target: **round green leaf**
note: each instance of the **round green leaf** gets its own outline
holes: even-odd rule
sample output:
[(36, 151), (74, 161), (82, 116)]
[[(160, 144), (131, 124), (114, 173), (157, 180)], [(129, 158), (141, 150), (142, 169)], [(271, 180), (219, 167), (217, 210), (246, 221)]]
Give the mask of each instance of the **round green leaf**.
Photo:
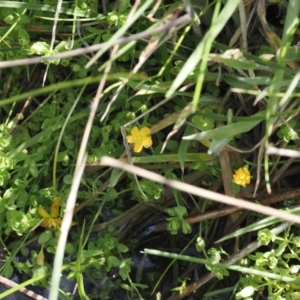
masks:
[(38, 243), (41, 245), (44, 244), (52, 238), (52, 232), (50, 231), (46, 231), (44, 232), (40, 235), (38, 239)]
[(63, 182), (66, 184), (72, 184), (73, 177), (69, 174), (65, 176), (64, 175)]
[(120, 251), (122, 253), (124, 253), (128, 251), (129, 250), (128, 247), (122, 244), (118, 244), (117, 247), (119, 252)]
[(65, 250), (66, 252), (67, 253), (71, 255), (75, 252), (75, 248), (74, 247), (71, 243), (67, 243), (66, 246)]
[(54, 247), (47, 247), (47, 252), (50, 253), (55, 254), (56, 252), (56, 248)]
[(6, 278), (10, 278), (12, 276), (13, 272), (13, 268), (11, 264), (7, 264), (4, 269), (2, 274), (4, 274), (2, 275)]
[(30, 252), (28, 248), (26, 247), (22, 247), (21, 250), (20, 249), (22, 255), (26, 257), (28, 256)]

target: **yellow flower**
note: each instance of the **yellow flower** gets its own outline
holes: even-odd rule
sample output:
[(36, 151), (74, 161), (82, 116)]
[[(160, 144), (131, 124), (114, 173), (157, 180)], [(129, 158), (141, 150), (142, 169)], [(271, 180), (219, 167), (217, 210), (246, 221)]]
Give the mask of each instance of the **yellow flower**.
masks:
[(127, 136), (127, 142), (131, 144), (134, 144), (134, 152), (139, 153), (144, 148), (142, 147), (148, 148), (152, 146), (152, 140), (150, 136), (151, 132), (149, 128), (145, 127), (140, 130), (135, 126), (131, 131), (131, 136)]
[(249, 170), (245, 167), (241, 168), (238, 168), (240, 169), (236, 170), (234, 175), (233, 176), (233, 182), (244, 187), (248, 184), (250, 183), (251, 177)]
[[(55, 200), (51, 206), (51, 211), (50, 216), (41, 205), (39, 205), (38, 212), (39, 214), (43, 219), (40, 225), (43, 227), (52, 227), (56, 230), (60, 230), (61, 225), (62, 221), (61, 219), (58, 219), (59, 215), (59, 210), (61, 199), (60, 195), (59, 197), (56, 197)], [(72, 222), (72, 226), (76, 224), (75, 222)]]

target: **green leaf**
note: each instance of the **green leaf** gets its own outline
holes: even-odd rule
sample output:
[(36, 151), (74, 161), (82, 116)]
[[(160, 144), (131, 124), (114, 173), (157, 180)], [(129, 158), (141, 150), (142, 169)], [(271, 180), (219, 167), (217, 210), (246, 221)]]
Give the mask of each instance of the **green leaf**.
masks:
[(173, 208), (177, 215), (177, 216), (182, 217), (186, 216), (187, 214), (187, 212), (186, 207), (182, 206), (178, 206)]
[(208, 250), (209, 260), (213, 263), (219, 263), (221, 259), (221, 255), (220, 251), (215, 248), (211, 248)]
[(120, 251), (122, 253), (128, 252), (129, 249), (126, 245), (120, 244), (117, 245), (118, 251)]
[[(187, 150), (190, 143), (191, 142), (187, 140), (183, 140), (180, 142), (180, 146), (178, 152), (178, 156), (182, 171), (183, 171), (186, 157)], [(191, 126), (187, 126), (187, 128), (185, 130), (184, 135), (188, 135), (192, 133), (194, 130), (195, 129)]]
[(73, 180), (73, 179), (72, 175), (68, 174), (69, 175), (65, 175), (63, 178), (63, 182), (68, 185), (71, 185)]
[(48, 253), (56, 254), (56, 248), (51, 246), (49, 247), (46, 248), (46, 249)]
[(15, 12), (13, 8), (9, 7), (7, 7), (3, 6), (0, 11), (0, 12), (3, 18), (4, 17), (5, 17), (11, 14), (15, 14), (13, 13)]
[(183, 137), (183, 139), (188, 140), (210, 140), (214, 139), (219, 140), (223, 140), (225, 136), (225, 138), (232, 138), (237, 135), (242, 133), (247, 132), (257, 125), (257, 124), (261, 122), (261, 120), (252, 120), (250, 121), (233, 123), (220, 127), (210, 130), (206, 131), (196, 134), (188, 136)]
[(211, 155), (212, 154), (219, 154), (219, 153), (223, 147), (224, 147), (230, 142), (232, 138), (225, 138), (222, 140), (215, 140), (217, 139), (212, 140), (211, 144), (210, 145), (207, 153)]
[(250, 70), (263, 70), (270, 71), (270, 68), (264, 65), (259, 64), (249, 60), (244, 59), (246, 58), (235, 59), (231, 58), (227, 58), (220, 56), (219, 57), (217, 60), (219, 63), (222, 63), (227, 66), (235, 69)]
[[(270, 85), (271, 83), (271, 77), (261, 76), (258, 76), (254, 77), (247, 77), (246, 79), (247, 83), (251, 84), (252, 85)], [(234, 77), (238, 80), (244, 82), (245, 80), (245, 78), (243, 77)], [(225, 74), (223, 75), (232, 77), (231, 75)], [(222, 77), (224, 78), (226, 77)]]
[(167, 143), (170, 139), (178, 130), (185, 122), (187, 117), (191, 114), (192, 110), (192, 103), (187, 104), (185, 107), (180, 113), (174, 125), (172, 130), (168, 135), (162, 147), (161, 153), (164, 149), (166, 147)]
[(248, 286), (246, 287), (236, 294), (236, 299), (239, 299), (251, 297), (254, 294), (255, 290), (253, 286)]
[(109, 256), (108, 259), (108, 261), (111, 265), (116, 266), (120, 266), (121, 262), (116, 256)]
[(250, 78), (237, 77), (225, 74), (224, 74), (223, 78), (225, 79), (223, 80), (231, 86), (237, 88), (248, 90), (252, 90), (254, 89), (254, 85), (250, 83), (249, 83), (248, 79)]
[(65, 250), (67, 254), (68, 253), (70, 255), (71, 255), (75, 252), (75, 248), (72, 243), (67, 243), (66, 246)]
[(17, 206), (21, 208), (24, 208), (27, 203), (29, 196), (27, 192), (25, 190), (21, 189), (19, 192), (19, 195), (16, 202)]
[(22, 255), (26, 257), (28, 256), (30, 252), (28, 248), (26, 247), (22, 247), (20, 251), (21, 251)]
[(167, 229), (172, 235), (176, 235), (178, 231), (178, 230), (180, 227), (180, 223), (178, 219), (176, 218), (167, 218), (166, 220), (168, 221), (167, 228)]
[(109, 41), (111, 39), (112, 35), (113, 34), (106, 33), (102, 35), (102, 40), (105, 42)]
[[(132, 162), (135, 164), (141, 164), (156, 163), (177, 162), (178, 162), (178, 154), (168, 154), (166, 155), (151, 155), (146, 156), (132, 157)], [(185, 160), (185, 162), (197, 162), (199, 161), (210, 162), (212, 163), (215, 159), (211, 156), (206, 153), (186, 153)]]
[(267, 245), (273, 240), (273, 236), (272, 232), (268, 229), (267, 228), (260, 230), (258, 233), (258, 239), (261, 243), (263, 245)]
[(191, 233), (192, 230), (191, 225), (184, 220), (183, 219), (181, 226), (182, 226), (182, 230), (184, 234), (188, 234)]
[(232, 192), (235, 194), (239, 193), (241, 189), (241, 186), (236, 184), (237, 183), (232, 182)]
[(10, 15), (6, 16), (3, 20), (6, 24), (13, 25), (17, 20), (17, 16), (15, 15)]
[(146, 289), (150, 287), (149, 286), (144, 284), (142, 284), (134, 283), (135, 286), (142, 289)]
[(300, 245), (300, 236), (295, 236), (292, 238), (292, 241), (299, 249)]
[(12, 266), (9, 262), (8, 264), (6, 264), (4, 269), (3, 271), (3, 275), (5, 278), (9, 278), (13, 275), (13, 271), (14, 271)]
[[(128, 291), (132, 290), (131, 289), (131, 288), (128, 284), (122, 283), (121, 286), (122, 288)], [(136, 284), (135, 283), (135, 285), (136, 285)]]
[(23, 28), (20, 28), (18, 32), (18, 36), (19, 44), (23, 47), (29, 44), (30, 42), (30, 37), (27, 31)]
[(278, 257), (279, 257), (283, 254), (285, 250), (288, 245), (289, 242), (288, 241), (285, 241), (281, 242), (276, 250), (276, 254), (274, 254)]
[(41, 245), (44, 244), (49, 241), (52, 237), (53, 236), (52, 231), (46, 231), (44, 232), (40, 235), (38, 239), (38, 243)]
[(37, 42), (33, 44), (30, 49), (33, 54), (41, 55), (45, 55), (49, 53), (50, 49), (50, 45), (45, 42)]
[(172, 132), (177, 132), (180, 127), (184, 124), (187, 118), (192, 112), (192, 103), (190, 103), (185, 106), (185, 107), (180, 113), (175, 124), (174, 125)]
[(63, 165), (66, 166), (68, 165), (69, 159), (68, 151), (61, 151), (63, 152), (59, 152), (57, 157), (57, 161), (60, 162), (62, 162)]
[(63, 142), (66, 148), (70, 150), (73, 150), (75, 146), (74, 141), (75, 140), (70, 137), (65, 135), (62, 140), (63, 140)]
[(0, 186), (4, 186), (9, 178), (10, 178), (10, 175), (8, 171), (6, 170), (1, 170), (0, 179)]
[(5, 148), (9, 146), (11, 144), (12, 136), (8, 134), (1, 134), (0, 142), (0, 146), (1, 148)]
[[(285, 47), (284, 50), (284, 54), (283, 61), (299, 61), (300, 59), (300, 46), (293, 46), (289, 47)], [(276, 54), (277, 60), (280, 56), (280, 54), (282, 50), (283, 49), (279, 48)]]
[(110, 184), (108, 184), (112, 187), (114, 187), (118, 182), (120, 178), (124, 172), (120, 169), (114, 168), (111, 174), (110, 179)]
[[(191, 120), (193, 124), (199, 128), (199, 129), (203, 131), (208, 130), (210, 130), (214, 128), (214, 120), (213, 120), (209, 118), (204, 117), (200, 115), (197, 115), (193, 116), (192, 120)], [(211, 111), (207, 110), (203, 109), (203, 113), (209, 112)]]
[(117, 198), (119, 194), (117, 192), (114, 188), (109, 188), (107, 191), (107, 193), (109, 200), (113, 200)]
[(128, 273), (131, 271), (127, 272), (129, 271), (124, 268), (120, 268), (119, 270), (119, 274), (124, 282), (127, 278), (128, 277)]
[(97, 256), (102, 256), (104, 254), (103, 250), (98, 249), (96, 250), (82, 250), (81, 257), (83, 259), (92, 257)]
[(166, 146), (167, 151), (168, 150), (170, 150), (174, 151), (178, 149), (178, 142), (174, 140), (169, 140)]
[(67, 41), (62, 41), (56, 46), (54, 50), (58, 52), (63, 52), (67, 50), (71, 50), (71, 41), (69, 40)]
[(206, 245), (205, 246), (205, 242), (204, 240), (200, 235), (198, 238), (197, 236), (196, 243), (196, 249), (198, 252), (202, 252)]
[(118, 13), (120, 14), (127, 13), (131, 5), (129, 0), (123, 0), (119, 2), (118, 7)]
[(38, 170), (37, 168), (36, 161), (32, 159), (30, 162), (29, 170), (31, 174), (34, 178), (37, 178), (38, 174)]

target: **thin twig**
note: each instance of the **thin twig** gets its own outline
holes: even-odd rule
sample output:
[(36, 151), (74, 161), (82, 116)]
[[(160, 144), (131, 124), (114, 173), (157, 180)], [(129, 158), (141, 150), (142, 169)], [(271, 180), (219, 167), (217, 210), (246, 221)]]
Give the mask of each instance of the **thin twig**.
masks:
[[(0, 69), (8, 68), (25, 65), (37, 64), (43, 62), (45, 62), (50, 60), (66, 58), (79, 56), (85, 54), (91, 53), (99, 50), (105, 46), (106, 42), (102, 43), (83, 48), (72, 50), (49, 56), (43, 57), (38, 57), (30, 58), (0, 62)], [(148, 29), (142, 32), (118, 39), (113, 42), (112, 46), (119, 44), (120, 45), (127, 43), (131, 41), (142, 39), (153, 35), (159, 33), (164, 32), (174, 26), (180, 28), (184, 26), (189, 23), (191, 19), (189, 14), (186, 14), (181, 17), (175, 20), (173, 20), (155, 28), (150, 30)]]
[[(19, 290), (19, 292), (21, 292), (31, 298), (38, 300), (48, 300), (48, 299), (26, 288), (22, 287)], [(11, 287), (15, 287), (19, 285), (13, 281), (6, 278), (0, 275), (0, 282), (6, 285)], [(13, 298), (9, 297), (7, 298), (11, 299)]]
[(152, 172), (127, 164), (125, 164), (115, 159), (108, 157), (102, 157), (101, 164), (121, 169), (127, 172), (134, 173), (137, 175), (159, 183), (164, 184), (181, 191), (212, 200), (218, 202), (252, 211), (258, 212), (266, 215), (275, 216), (284, 220), (295, 223), (300, 224), (300, 218), (298, 215), (294, 215), (287, 212), (278, 210), (270, 207), (265, 207), (254, 203), (220, 194), (207, 190), (184, 183), (177, 181), (168, 179), (162, 176)]

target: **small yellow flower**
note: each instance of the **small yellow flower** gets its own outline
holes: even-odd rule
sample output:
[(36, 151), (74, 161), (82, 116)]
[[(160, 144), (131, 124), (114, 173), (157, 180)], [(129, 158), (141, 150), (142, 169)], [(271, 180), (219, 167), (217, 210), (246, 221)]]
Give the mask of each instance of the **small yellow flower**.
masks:
[(131, 136), (127, 136), (127, 142), (131, 144), (134, 144), (134, 152), (139, 153), (144, 148), (142, 147), (148, 148), (152, 146), (152, 140), (150, 136), (151, 132), (149, 128), (145, 127), (140, 130), (135, 126), (131, 131)]
[[(51, 206), (51, 211), (50, 216), (41, 205), (39, 205), (38, 212), (39, 214), (43, 219), (40, 225), (43, 227), (47, 227), (51, 228), (52, 227), (56, 230), (60, 230), (61, 225), (62, 221), (61, 219), (58, 219), (59, 215), (59, 210), (61, 199), (60, 195), (59, 197), (56, 197), (55, 200)], [(77, 223), (72, 222), (72, 226), (76, 224)]]
[(240, 169), (236, 170), (234, 175), (233, 176), (233, 182), (244, 187), (248, 184), (250, 183), (251, 177), (249, 170), (245, 167), (241, 168), (238, 168)]

